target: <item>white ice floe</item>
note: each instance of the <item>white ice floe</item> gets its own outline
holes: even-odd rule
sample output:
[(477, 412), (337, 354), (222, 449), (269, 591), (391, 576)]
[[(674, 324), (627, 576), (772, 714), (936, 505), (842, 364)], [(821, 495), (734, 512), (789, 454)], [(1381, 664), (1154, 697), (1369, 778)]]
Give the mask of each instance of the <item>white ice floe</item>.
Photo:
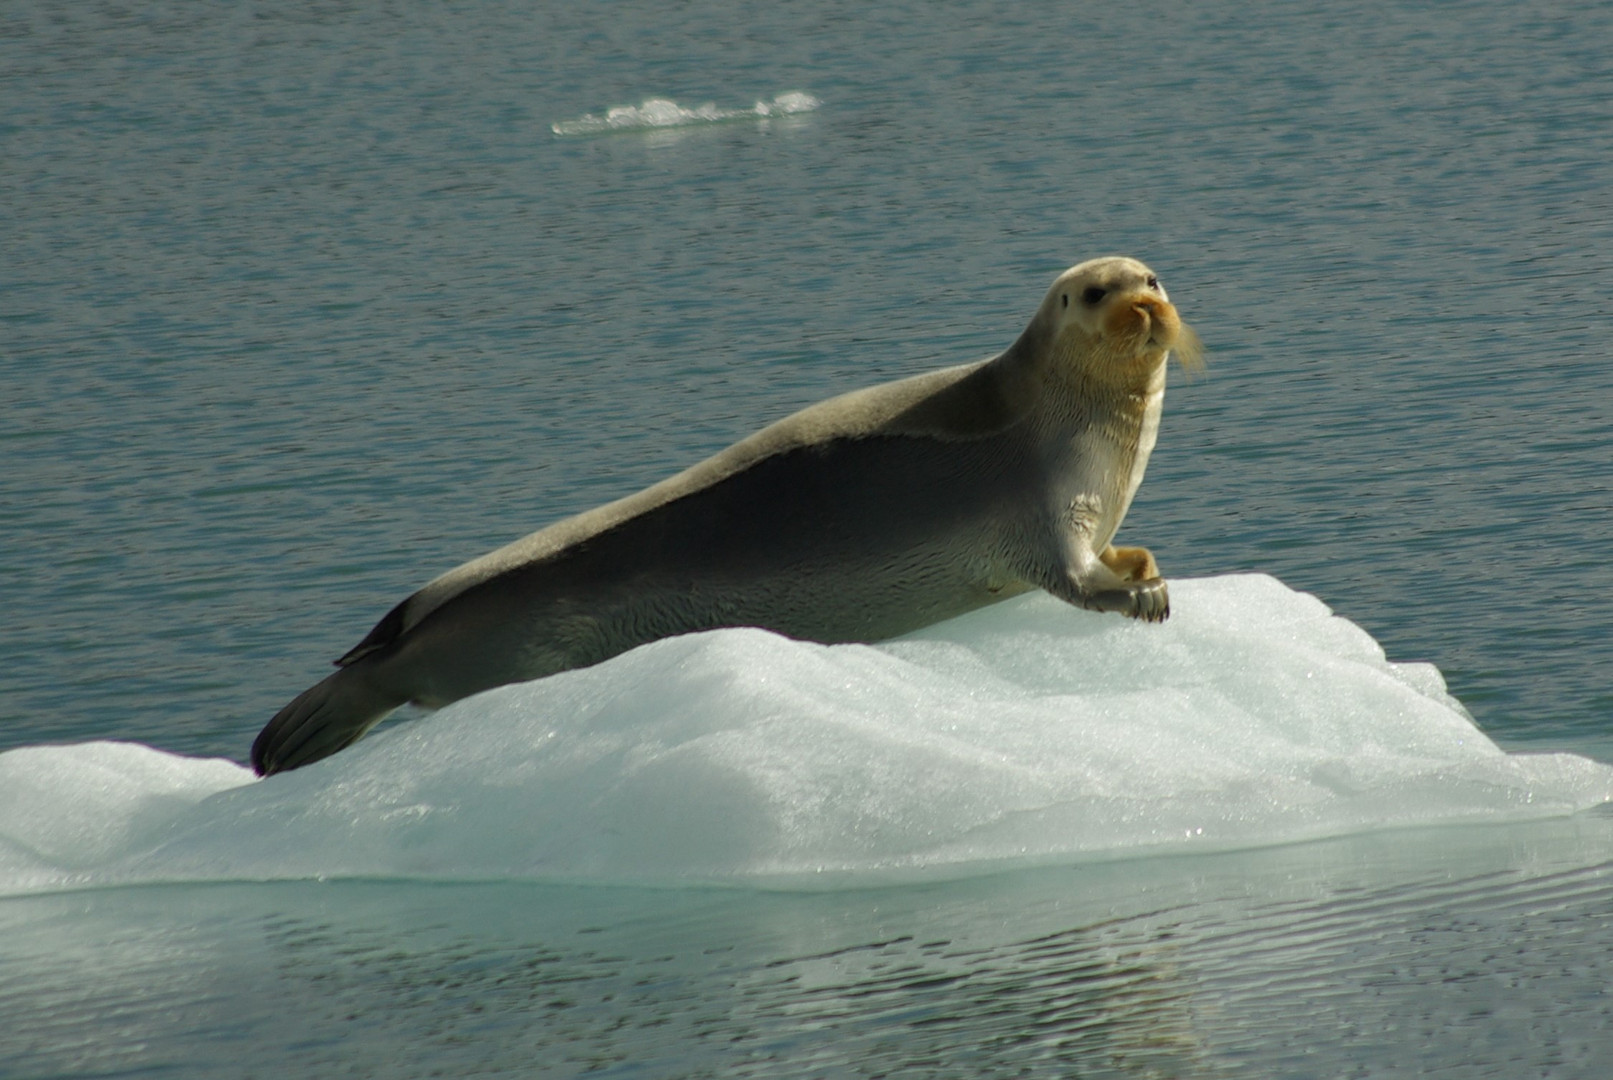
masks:
[(1479, 731), (1430, 665), (1391, 663), (1366, 632), (1268, 576), (1173, 581), (1173, 619), (1159, 626), (1084, 612), (1034, 593), (880, 646), (808, 644), (753, 629), (720, 630), (657, 642), (589, 669), (492, 691), (379, 733), (322, 763), (260, 781), (232, 762), (183, 758), (143, 746), (110, 743), (26, 748), (0, 754), (0, 893), (138, 881), (267, 879), (346, 876), (839, 885), (954, 876), (1016, 865), (1268, 844), (1403, 826), (1506, 820), (1573, 813), (1613, 798), (1613, 768), (1574, 754), (1506, 754)]

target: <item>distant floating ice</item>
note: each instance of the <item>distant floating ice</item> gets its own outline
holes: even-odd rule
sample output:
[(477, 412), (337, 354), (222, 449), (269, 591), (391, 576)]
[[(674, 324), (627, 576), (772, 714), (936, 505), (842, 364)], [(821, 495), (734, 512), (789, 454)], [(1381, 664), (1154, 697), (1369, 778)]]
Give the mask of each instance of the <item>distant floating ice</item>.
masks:
[(1613, 768), (1574, 754), (1506, 754), (1479, 731), (1430, 665), (1390, 663), (1367, 632), (1267, 576), (1174, 580), (1172, 620), (1157, 627), (1077, 610), (1033, 593), (880, 646), (807, 644), (755, 629), (721, 630), (655, 642), (591, 668), (492, 691), (381, 732), (324, 762), (259, 782), (233, 762), (184, 758), (130, 743), (28, 747), (0, 754), (0, 894), (130, 882), (356, 877), (848, 885), (964, 875), (1029, 863), (1272, 844), (1387, 828), (1567, 815), (1613, 798)]
[(710, 102), (690, 110), (669, 99), (650, 99), (637, 106), (615, 106), (602, 117), (589, 114), (578, 119), (555, 122), (552, 126), (553, 133), (560, 136), (590, 135), (611, 132), (655, 129), (783, 116), (816, 110), (822, 102), (808, 93), (796, 91), (779, 94), (770, 102), (758, 101), (749, 109), (719, 108)]

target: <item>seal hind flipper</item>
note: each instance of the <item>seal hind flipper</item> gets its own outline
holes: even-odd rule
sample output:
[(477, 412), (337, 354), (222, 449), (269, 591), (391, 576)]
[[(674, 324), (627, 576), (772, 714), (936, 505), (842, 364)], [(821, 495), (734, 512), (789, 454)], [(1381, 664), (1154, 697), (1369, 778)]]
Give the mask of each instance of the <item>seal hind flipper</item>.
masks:
[(359, 643), (334, 662), (339, 667), (349, 667), (358, 660), (395, 642), (402, 634), (405, 623), (405, 612), (413, 596), (394, 606)]
[(343, 667), (307, 690), (281, 709), (260, 732), (251, 748), (251, 764), (260, 776), (297, 768), (333, 754), (353, 743), (406, 699), (372, 685), (363, 667)]

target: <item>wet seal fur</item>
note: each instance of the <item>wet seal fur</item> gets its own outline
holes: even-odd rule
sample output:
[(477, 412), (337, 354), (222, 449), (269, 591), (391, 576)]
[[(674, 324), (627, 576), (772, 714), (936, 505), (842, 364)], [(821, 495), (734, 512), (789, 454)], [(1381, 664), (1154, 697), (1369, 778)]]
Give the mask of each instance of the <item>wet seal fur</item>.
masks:
[(398, 605), (323, 680), (282, 708), (252, 745), (252, 765), (261, 775), (296, 768), (344, 749), (405, 701), (436, 707), (489, 688), (594, 664), (654, 639), (719, 627), (754, 626), (825, 643), (884, 640), (1038, 587), (1083, 608), (1159, 622), (1169, 615), (1168, 591), (1149, 550), (1110, 544), (1141, 481), (1157, 435), (1169, 352), (1191, 365), (1199, 350), (1152, 271), (1132, 258), (1108, 257), (1081, 263), (1058, 277), (1018, 341), (994, 359), (932, 372), (839, 396), (800, 411), (645, 491), (562, 521), (449, 571)]

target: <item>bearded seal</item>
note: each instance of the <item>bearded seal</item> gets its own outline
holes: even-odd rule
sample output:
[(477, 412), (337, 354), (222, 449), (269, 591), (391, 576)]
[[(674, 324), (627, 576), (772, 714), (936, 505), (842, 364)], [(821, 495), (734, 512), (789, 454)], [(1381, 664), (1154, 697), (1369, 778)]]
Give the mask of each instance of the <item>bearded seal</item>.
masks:
[(445, 573), (392, 609), (359, 644), (336, 662), (338, 670), (282, 708), (255, 739), (250, 758), (259, 775), (296, 768), (338, 752), (406, 701), (436, 707), (492, 687), (591, 665), (657, 638), (722, 627), (753, 626), (823, 643), (875, 641), (899, 635), (1038, 587), (1083, 608), (1158, 622), (1169, 614), (1168, 589), (1149, 550), (1111, 545), (1143, 476), (1159, 427), (1168, 354), (1193, 364), (1198, 346), (1150, 268), (1128, 257), (1081, 262), (1058, 277), (1025, 330), (1002, 355), (845, 394), (806, 408), (641, 493), (564, 520)]

